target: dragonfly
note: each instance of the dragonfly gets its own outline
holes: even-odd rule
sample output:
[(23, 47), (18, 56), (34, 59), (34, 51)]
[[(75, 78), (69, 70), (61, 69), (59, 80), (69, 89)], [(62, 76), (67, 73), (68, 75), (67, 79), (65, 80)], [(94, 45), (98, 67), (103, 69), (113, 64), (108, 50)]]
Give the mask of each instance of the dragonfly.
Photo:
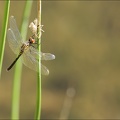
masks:
[[(7, 69), (8, 72), (14, 65), (21, 56), (22, 62), (23, 64), (29, 68), (33, 70), (38, 71), (39, 61), (38, 63), (38, 58), (41, 57), (41, 60), (51, 60), (55, 59), (55, 55), (51, 54), (52, 53), (47, 53), (39, 52), (34, 46), (35, 43), (36, 45), (36, 41), (33, 36), (29, 37), (30, 38), (26, 41), (23, 41), (23, 39), (18, 29), (15, 18), (13, 17), (15, 16), (11, 16), (10, 19), (10, 27), (7, 31), (7, 37), (9, 45), (12, 50), (16, 55), (17, 53), (17, 57), (16, 58), (12, 63)], [(41, 64), (41, 71), (43, 75), (48, 75), (49, 73), (49, 71), (47, 67)]]

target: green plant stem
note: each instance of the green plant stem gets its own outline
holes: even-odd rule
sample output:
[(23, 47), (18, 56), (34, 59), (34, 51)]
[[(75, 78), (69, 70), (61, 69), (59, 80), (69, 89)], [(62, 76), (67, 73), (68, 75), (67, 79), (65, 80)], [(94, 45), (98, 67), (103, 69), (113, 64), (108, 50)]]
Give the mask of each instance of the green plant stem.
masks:
[(0, 42), (0, 77), (1, 79), (1, 74), (2, 68), (3, 58), (5, 46), (6, 35), (8, 20), (9, 14), (10, 4), (10, 0), (7, 0), (6, 2), (5, 9), (4, 18), (3, 22), (4, 20), (2, 30), (2, 36)]
[[(18, 60), (15, 67), (14, 77), (13, 84), (13, 89), (12, 104), (12, 110), (11, 117), (13, 120), (18, 119), (19, 119), (19, 113), (20, 97), (20, 92), (21, 80), (22, 68), (22, 64), (21, 60)], [(30, 13), (31, 13), (32, 3), (32, 1), (27, 0), (26, 3), (25, 9), (24, 12), (22, 24), (21, 29), (21, 34), (24, 39), (25, 40), (26, 40), (27, 32), (28, 25)]]
[[(39, 62), (38, 73), (37, 88), (37, 103), (36, 107), (35, 120), (40, 120), (41, 112), (41, 58), (40, 57), (38, 58)], [(41, 0), (38, 0), (38, 27), (37, 32), (38, 36), (37, 40), (38, 44), (38, 49), (40, 53), (41, 51), (41, 43), (40, 45), (41, 41), (41, 36), (40, 38), (41, 34), (40, 28), (41, 24)]]

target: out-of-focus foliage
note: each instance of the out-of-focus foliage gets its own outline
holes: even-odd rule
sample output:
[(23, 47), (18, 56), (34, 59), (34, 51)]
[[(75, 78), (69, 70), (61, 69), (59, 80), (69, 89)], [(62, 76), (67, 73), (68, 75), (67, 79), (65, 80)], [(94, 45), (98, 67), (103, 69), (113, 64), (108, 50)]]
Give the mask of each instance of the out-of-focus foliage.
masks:
[[(120, 63), (120, 8), (120, 2), (113, 2), (91, 1), (75, 1), (53, 2), (43, 1), (42, 6), (42, 21), (44, 32), (42, 36), (42, 51), (52, 53), (56, 55), (56, 59), (53, 61), (48, 61), (43, 63), (50, 69), (50, 75), (46, 77), (47, 76), (42, 76), (42, 118), (59, 118), (62, 110), (64, 101), (66, 97), (66, 91), (69, 87), (73, 87), (75, 89), (76, 93), (72, 101), (70, 110), (69, 111), (69, 118), (92, 118), (90, 119), (97, 118), (120, 118)], [(28, 68), (24, 67), (22, 77), (20, 113), (20, 118), (33, 118), (35, 109), (36, 95), (36, 73)], [(6, 49), (4, 57), (3, 71), (2, 78), (0, 82), (0, 118), (10, 118), (11, 102), (12, 81), (14, 68), (8, 73), (6, 70), (7, 66), (14, 60), (15, 56), (10, 49), (7, 42), (6, 44)], [(15, 16), (18, 26), (20, 26), (22, 15), (24, 10), (24, 6), (25, 2), (19, 1), (12, 1), (11, 6), (11, 15)], [(30, 22), (37, 16), (37, 6), (36, 2), (33, 2), (33, 7)], [(0, 2), (0, 12), (1, 16), (0, 19), (2, 19), (3, 13), (3, 3), (5, 2)], [(32, 34), (28, 31), (28, 37)]]

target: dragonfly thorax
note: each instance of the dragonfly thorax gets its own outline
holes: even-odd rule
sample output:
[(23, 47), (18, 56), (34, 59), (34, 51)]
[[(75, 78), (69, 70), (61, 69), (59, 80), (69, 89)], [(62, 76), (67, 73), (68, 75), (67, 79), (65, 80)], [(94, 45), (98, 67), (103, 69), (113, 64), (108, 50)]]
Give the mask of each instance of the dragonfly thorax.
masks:
[(23, 43), (21, 47), (21, 50), (19, 51), (23, 52), (28, 49), (29, 45), (29, 43)]

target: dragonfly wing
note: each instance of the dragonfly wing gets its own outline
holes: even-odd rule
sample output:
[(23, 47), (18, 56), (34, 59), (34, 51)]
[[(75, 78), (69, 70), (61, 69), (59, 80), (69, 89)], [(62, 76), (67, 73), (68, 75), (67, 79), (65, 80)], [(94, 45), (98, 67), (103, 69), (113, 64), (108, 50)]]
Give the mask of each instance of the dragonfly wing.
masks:
[(40, 58), (41, 56), (41, 60), (51, 60), (55, 59), (55, 55), (54, 55), (50, 53), (44, 53), (40, 52), (36, 49), (34, 47), (30, 47), (31, 55), (35, 57), (37, 60), (39, 56)]
[(41, 51), (41, 60), (51, 60), (55, 59), (55, 55), (54, 55), (50, 53), (42, 53)]
[(11, 16), (10, 19), (10, 28), (13, 32), (16, 39), (19, 44), (22, 42), (23, 42), (22, 39), (22, 37), (18, 29), (15, 18), (13, 17), (15, 16)]
[[(39, 55), (36, 49), (32, 47), (29, 47), (28, 50), (24, 51), (24, 54), (22, 55), (23, 57), (22, 58), (23, 64), (30, 68), (30, 69), (34, 70), (38, 72), (38, 65), (39, 67), (38, 59), (38, 55)], [(48, 68), (43, 65), (41, 65), (41, 71), (43, 75), (48, 75), (49, 74), (49, 70), (47, 69)]]
[(43, 75), (49, 75), (49, 71), (47, 67), (41, 64), (41, 71)]
[(24, 64), (31, 69), (35, 70), (36, 72), (38, 68), (38, 62), (34, 56), (32, 55), (31, 54), (30, 50), (27, 50), (26, 52), (25, 50), (22, 56), (22, 60), (23, 64)]
[(15, 54), (18, 54), (20, 50), (20, 48), (22, 44), (23, 43), (19, 44), (12, 30), (10, 29), (8, 29), (7, 32), (7, 37), (9, 44), (10, 47)]

